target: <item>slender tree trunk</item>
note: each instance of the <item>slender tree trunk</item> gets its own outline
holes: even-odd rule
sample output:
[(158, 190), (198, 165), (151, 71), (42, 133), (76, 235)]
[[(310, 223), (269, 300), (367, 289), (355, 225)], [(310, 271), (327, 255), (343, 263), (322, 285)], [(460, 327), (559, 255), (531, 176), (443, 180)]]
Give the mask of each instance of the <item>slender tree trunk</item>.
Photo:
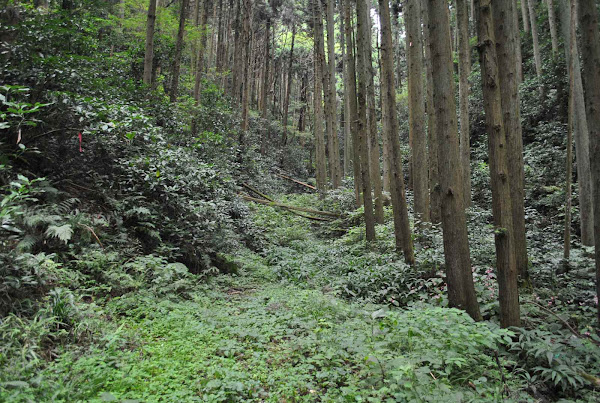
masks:
[(548, 11), (548, 19), (551, 36), (552, 50), (555, 55), (558, 53), (558, 39), (556, 23), (556, 18), (554, 5), (553, 0), (546, 0)]
[(360, 159), (360, 168), (363, 198), (367, 241), (375, 241), (375, 234), (373, 206), (373, 200), (371, 192), (371, 187), (368, 146), (367, 107), (367, 88), (368, 73), (366, 69), (367, 59), (365, 52), (367, 48), (366, 42), (371, 39), (369, 28), (366, 0), (357, 0), (357, 51), (356, 64), (358, 72), (358, 87), (357, 91), (358, 113), (358, 144)]
[(535, 67), (536, 73), (538, 80), (539, 92), (542, 97), (544, 93), (544, 89), (542, 83), (542, 62), (539, 44), (539, 41), (537, 27), (537, 18), (535, 6), (535, 0), (521, 0), (523, 1), (527, 1), (529, 9), (529, 13), (531, 21), (531, 31), (533, 43), (533, 47)]
[(250, 72), (252, 57), (252, 12), (252, 0), (243, 0), (244, 15), (243, 26), (243, 36), (245, 45), (243, 63), (243, 77), (242, 81), (243, 87), (241, 113), (242, 124), (241, 128), (243, 132), (247, 132), (249, 125), (249, 110), (250, 84)]
[(439, 183), (438, 154), (438, 145), (436, 131), (436, 120), (433, 96), (433, 75), (431, 59), (431, 42), (428, 24), (429, 5), (427, 1), (422, 1), (424, 48), (426, 75), (426, 94), (427, 130), (428, 145), (429, 165), (429, 188), (431, 212), (431, 221), (434, 223), (439, 223), (441, 219), (441, 213), (440, 194), (435, 190)]
[(482, 320), (475, 292), (472, 276), (465, 211), (463, 207), (462, 180), (458, 139), (458, 128), (453, 73), (449, 15), (447, 0), (427, 0), (429, 4), (429, 27), (431, 38), (431, 49), (434, 90), (434, 102), (436, 113), (438, 143), (443, 152), (438, 153), (438, 161), (441, 174), (439, 190), (441, 194), (442, 224), (449, 306), (465, 310), (474, 320)]
[(568, 57), (569, 93), (568, 106), (567, 150), (566, 151), (566, 170), (565, 193), (566, 197), (565, 206), (564, 241), (564, 259), (568, 261), (570, 257), (571, 239), (571, 218), (572, 196), (572, 167), (573, 161), (572, 150), (575, 107), (575, 78), (575, 50), (577, 45), (576, 38), (576, 13), (574, 0), (570, 0), (570, 21), (569, 28)]
[(511, 179), (511, 187), (510, 185), (513, 222), (514, 248), (517, 268), (521, 281), (529, 282), (524, 205), (524, 171), (522, 130), (520, 118), (520, 102), (518, 90), (517, 55), (518, 40), (519, 34), (517, 21), (514, 17), (514, 1), (499, 1), (493, 6), (495, 36), (500, 80), (503, 114), (503, 120), (507, 142), (508, 164), (508, 172)]
[(241, 79), (243, 69), (242, 46), (242, 42), (241, 38), (242, 34), (242, 0), (236, 0), (235, 20), (233, 25), (234, 33), (233, 65), (232, 69), (231, 88), (230, 94), (232, 94), (233, 104), (237, 107), (239, 107), (241, 95)]
[(293, 63), (294, 48), (296, 31), (296, 27), (295, 23), (292, 23), (292, 35), (290, 51), (288, 67), (287, 86), (286, 90), (286, 94), (284, 104), (283, 124), (284, 130), (284, 135), (283, 142), (284, 146), (287, 145), (288, 122), (289, 108), (290, 97), (292, 88), (292, 83), (293, 77), (292, 73)]
[[(383, 72), (382, 68), (383, 60), (383, 55), (380, 47), (378, 60), (380, 75), (380, 93), (379, 102), (382, 118), (382, 144), (383, 148), (382, 152), (383, 168), (383, 191), (389, 193), (391, 192), (391, 146), (388, 140), (387, 134), (389, 130), (389, 119), (387, 116), (387, 106), (385, 98), (383, 79)], [(393, 73), (393, 43), (392, 47), (387, 50), (392, 52), (392, 75)], [(381, 6), (380, 7), (380, 28), (382, 23)], [(388, 7), (388, 14), (389, 12), (389, 5)], [(383, 30), (381, 34), (383, 37)], [(394, 86), (395, 88), (395, 82), (393, 82)]]
[(348, 76), (348, 62), (347, 58), (345, 34), (344, 12), (343, 1), (341, 1), (338, 9), (340, 25), (340, 43), (342, 52), (343, 72), (343, 95), (344, 99), (343, 106), (344, 136), (344, 144), (343, 167), (344, 177), (347, 177), (351, 175), (352, 161), (351, 153), (352, 147), (350, 121), (350, 106)]
[(414, 208), (416, 220), (420, 220), (426, 222), (430, 222), (429, 209), (429, 198), (427, 152), (427, 141), (424, 128), (425, 115), (424, 110), (423, 82), (422, 39), (420, 17), (421, 17), (420, 0), (407, 0), (406, 21), (406, 45), (408, 50), (409, 114), (409, 136), (412, 154), (411, 158), (414, 198)]
[(484, 106), (486, 118), (486, 126), (488, 134), (488, 143), (492, 198), (492, 208), (495, 228), (494, 233), (496, 252), (497, 277), (499, 286), (500, 318), (502, 327), (520, 326), (520, 315), (517, 272), (513, 244), (512, 206), (510, 200), (510, 177), (508, 173), (508, 164), (506, 140), (501, 99), (501, 88), (499, 84), (499, 75), (491, 6), (492, 0), (475, 0), (477, 26)]
[[(594, 218), (594, 227), (596, 274), (596, 285), (597, 295), (600, 299), (600, 158), (596, 157), (600, 155), (600, 36), (598, 18), (598, 11), (594, 0), (579, 0), (579, 18), (581, 30), (582, 44), (583, 77), (586, 90), (586, 112), (590, 125), (590, 155), (597, 156), (591, 160)], [(600, 323), (600, 303), (598, 309), (598, 320)]]
[(206, 46), (206, 38), (207, 34), (206, 29), (208, 8), (208, 0), (203, 0), (199, 22), (200, 29), (201, 31), (200, 44), (197, 50), (196, 61), (195, 81), (194, 86), (194, 99), (197, 106), (200, 102), (201, 86), (202, 81), (201, 81), (203, 74), (202, 67), (204, 63), (204, 54)]
[(263, 77), (261, 90), (261, 100), (260, 104), (261, 116), (263, 119), (267, 119), (268, 105), (267, 99), (270, 79), (269, 69), (270, 69), (270, 42), (271, 19), (269, 15), (266, 22), (264, 45), (264, 70), (262, 71)]
[[(529, 22), (528, 18), (527, 1), (529, 0), (520, 0), (523, 29), (525, 33), (529, 33)], [(517, 28), (518, 30), (518, 25)]]
[(148, 85), (152, 85), (152, 77), (154, 53), (154, 43), (153, 41), (155, 28), (156, 14), (157, 0), (150, 0), (147, 14), (146, 33), (146, 41), (145, 50), (144, 67), (143, 80), (144, 84)]
[(314, 127), (316, 151), (315, 153), (316, 165), (316, 176), (317, 188), (321, 194), (326, 190), (327, 180), (327, 174), (325, 148), (325, 141), (323, 125), (324, 116), (323, 107), (323, 77), (324, 73), (323, 68), (324, 64), (322, 22), (322, 16), (320, 4), (320, 0), (313, 0), (313, 18), (314, 40), (314, 94), (313, 98), (314, 104)]
[(470, 156), (470, 140), (469, 117), (469, 77), (471, 65), (471, 58), (469, 40), (469, 28), (467, 0), (455, 0), (457, 13), (458, 40), (459, 44), (458, 48), (459, 58), (459, 97), (460, 119), (460, 151), (463, 170), (463, 174), (465, 202), (465, 207), (471, 206), (471, 179)]
[(306, 128), (306, 118), (305, 116), (308, 103), (308, 96), (307, 92), (308, 88), (308, 74), (309, 73), (305, 72), (302, 77), (301, 83), (300, 94), (300, 101), (301, 105), (299, 113), (298, 126), (298, 132), (304, 132)]
[(174, 59), (172, 71), (172, 81), (170, 91), (170, 101), (175, 102), (177, 98), (178, 92), (179, 79), (181, 63), (181, 57), (183, 46), (183, 39), (185, 28), (185, 24), (186, 16), (189, 0), (181, 0), (181, 6), (179, 24), (178, 32), (176, 41)]
[[(574, 87), (574, 109), (573, 132), (575, 144), (579, 199), (581, 242), (587, 246), (594, 246), (594, 214), (593, 210), (591, 164), (593, 160), (590, 153), (590, 130), (594, 130), (588, 123), (582, 78), (578, 48), (576, 47), (565, 46), (565, 57), (568, 66), (571, 61), (571, 55), (574, 55), (574, 67), (573, 71)], [(565, 44), (571, 44), (570, 29), (571, 9), (569, 5), (569, 0), (561, 0), (559, 4), (562, 30)]]
[(387, 112), (383, 115), (386, 122), (384, 136), (387, 140), (390, 153), (390, 167), (391, 171), (390, 190), (393, 211), (396, 248), (402, 251), (406, 262), (414, 265), (414, 253), (405, 193), (404, 178), (402, 170), (402, 158), (398, 133), (399, 129), (396, 107), (396, 93), (394, 85), (394, 52), (392, 40), (392, 28), (390, 18), (389, 4), (387, 0), (379, 0), (379, 8), (381, 31), (381, 88), (382, 104)]
[(372, 24), (370, 14), (370, 7), (368, 4), (367, 9), (367, 21), (369, 36), (366, 42), (365, 57), (365, 69), (367, 76), (367, 117), (370, 164), (370, 177), (373, 188), (375, 208), (375, 221), (380, 224), (384, 224), (384, 219), (381, 172), (380, 165), (380, 149), (378, 136), (376, 110), (375, 109), (375, 94), (374, 73), (372, 59), (373, 51), (371, 41)]
[(225, 44), (225, 27), (224, 18), (227, 18), (223, 8), (223, 0), (219, 0), (218, 9), (218, 13), (219, 17), (218, 19), (217, 48), (216, 67), (216, 71), (218, 75), (223, 72), (224, 59), (226, 55)]
[(513, 23), (517, 33), (517, 37), (516, 39), (517, 43), (515, 47), (516, 56), (516, 60), (517, 68), (516, 66), (517, 76), (517, 85), (521, 84), (523, 80), (523, 65), (522, 58), (521, 37), (519, 29), (519, 16), (518, 5), (517, 0), (512, 0), (513, 2), (512, 6), (513, 18)]
[(327, 105), (328, 125), (329, 153), (329, 162), (332, 186), (336, 190), (341, 184), (342, 173), (341, 170), (339, 148), (339, 141), (337, 131), (337, 102), (336, 79), (335, 71), (336, 67), (335, 49), (334, 8), (335, 0), (327, 0), (326, 14), (327, 28), (328, 67), (328, 81), (329, 101)]
[(353, 172), (356, 201), (357, 208), (363, 204), (362, 195), (362, 188), (359, 147), (358, 130), (358, 110), (356, 80), (356, 60), (354, 56), (354, 43), (353, 36), (352, 13), (350, 5), (351, 0), (342, 0), (344, 3), (344, 14), (346, 50), (347, 79), (344, 85), (348, 87), (349, 101), (349, 111), (348, 120), (350, 124), (352, 143)]

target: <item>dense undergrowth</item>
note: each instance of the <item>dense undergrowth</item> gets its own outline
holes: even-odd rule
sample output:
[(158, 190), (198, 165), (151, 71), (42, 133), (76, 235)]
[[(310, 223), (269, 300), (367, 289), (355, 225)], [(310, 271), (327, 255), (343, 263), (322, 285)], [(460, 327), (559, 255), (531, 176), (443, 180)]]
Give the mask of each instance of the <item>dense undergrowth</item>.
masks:
[[(576, 246), (568, 265), (562, 261), (561, 238), (563, 188), (559, 187), (564, 149), (564, 122), (554, 119), (565, 91), (552, 92), (542, 104), (524, 97), (528, 240), (532, 285), (522, 293), (523, 329), (499, 329), (488, 169), (480, 115), (473, 114), (473, 167), (474, 205), (469, 212), (469, 232), (475, 282), (485, 322), (475, 324), (467, 315), (447, 308), (441, 230), (433, 225), (415, 234), (417, 267), (406, 266), (394, 250), (391, 222), (377, 227), (377, 243), (365, 244), (360, 209), (355, 210), (350, 187), (328, 193), (323, 200), (309, 194), (285, 194), (294, 189), (269, 173), (274, 165), (305, 179), (312, 173), (309, 152), (294, 140), (263, 155), (259, 151), (264, 121), (254, 115), (242, 143), (235, 111), (212, 80), (205, 80), (199, 107), (186, 94), (175, 104), (169, 102), (162, 87), (144, 88), (139, 82), (141, 49), (97, 8), (65, 14), (19, 9), (18, 24), (2, 26), (0, 108), (2, 135), (0, 145), (0, 401), (330, 401), (593, 401), (599, 399), (600, 341), (593, 326), (595, 305), (591, 251)], [(245, 181), (287, 203), (342, 213), (342, 219), (321, 225), (266, 206), (248, 206), (236, 196)], [(173, 45), (171, 36), (159, 33), (157, 53), (165, 67)], [(547, 70), (559, 76), (562, 60), (555, 59)], [(279, 125), (270, 123), (273, 138), (281, 135)], [(475, 111), (481, 96), (475, 90), (471, 102)]]

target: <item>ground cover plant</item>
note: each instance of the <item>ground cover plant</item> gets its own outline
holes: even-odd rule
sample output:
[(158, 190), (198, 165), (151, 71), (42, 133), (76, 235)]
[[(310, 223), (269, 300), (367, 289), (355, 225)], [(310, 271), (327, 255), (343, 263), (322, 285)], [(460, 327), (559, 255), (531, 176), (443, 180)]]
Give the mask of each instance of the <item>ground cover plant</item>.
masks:
[[(249, 401), (290, 402), (591, 402), (600, 400), (600, 348), (593, 229), (594, 136), (593, 91), (588, 54), (593, 54), (588, 29), (596, 2), (579, 0), (581, 20), (568, 19), (569, 3), (524, 1), (519, 12), (529, 27), (512, 27), (522, 43), (503, 58), (494, 56), (488, 44), (506, 45), (511, 22), (503, 20), (505, 3), (473, 2), (473, 16), (466, 14), (467, 1), (459, 0), (451, 7), (437, 0), (392, 2), (274, 1), (23, 1), (4, 0), (0, 13), (0, 402), (226, 402)], [(493, 81), (498, 79), (503, 116), (521, 116), (494, 126)], [(502, 64), (519, 53), (523, 73), (517, 87), (503, 75), (516, 66)], [(456, 45), (449, 54), (440, 45), (450, 38), (433, 36), (456, 27)], [(522, 132), (522, 160), (513, 159), (511, 133)], [(507, 26), (486, 39), (483, 24)], [(520, 186), (514, 166), (523, 168), (522, 193), (505, 193)], [(436, 124), (455, 135), (436, 137)], [(502, 96), (509, 94), (521, 102), (514, 106)], [(472, 282), (473, 292), (459, 288)]]

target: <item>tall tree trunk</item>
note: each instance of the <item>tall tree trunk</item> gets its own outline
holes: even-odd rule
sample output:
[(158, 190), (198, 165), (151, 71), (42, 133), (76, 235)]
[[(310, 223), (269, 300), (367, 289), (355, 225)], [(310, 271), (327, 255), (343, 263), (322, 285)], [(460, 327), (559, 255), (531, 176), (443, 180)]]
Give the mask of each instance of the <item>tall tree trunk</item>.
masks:
[(471, 206), (471, 179), (470, 156), (469, 99), (469, 77), (471, 65), (471, 58), (469, 40), (469, 26), (467, 0), (455, 0), (457, 13), (459, 68), (459, 97), (460, 119), (460, 147), (461, 161), (463, 169), (463, 177), (465, 201), (465, 207)]
[(299, 113), (298, 124), (298, 132), (304, 132), (306, 128), (306, 117), (305, 117), (308, 101), (308, 96), (307, 92), (308, 88), (308, 74), (306, 71), (302, 76), (300, 92), (300, 101), (301, 105)]
[(203, 0), (201, 8), (201, 13), (199, 21), (200, 30), (201, 30), (200, 44), (197, 50), (196, 61), (195, 81), (194, 86), (194, 99), (197, 106), (200, 102), (201, 87), (203, 72), (202, 67), (204, 63), (204, 54), (206, 46), (206, 38), (207, 34), (206, 29), (208, 9), (208, 0)]
[(542, 81), (542, 62), (539, 44), (538, 32), (537, 27), (537, 18), (535, 6), (535, 0), (521, 0), (523, 1), (527, 1), (529, 9), (529, 13), (531, 22), (531, 31), (533, 43), (533, 47), (535, 67), (536, 73), (538, 80), (538, 84), (540, 95), (543, 96), (544, 92)]
[(353, 172), (356, 203), (357, 207), (363, 204), (361, 175), (358, 132), (358, 110), (356, 80), (356, 61), (354, 51), (354, 47), (352, 17), (352, 11), (350, 6), (351, 0), (342, 0), (344, 3), (344, 23), (345, 21), (344, 31), (346, 46), (346, 55), (347, 75), (345, 85), (348, 89), (349, 99), (349, 111), (348, 120), (350, 124), (352, 143)]
[(393, 34), (393, 41), (394, 49), (398, 51), (394, 54), (396, 61), (396, 88), (402, 89), (403, 83), (402, 79), (402, 75), (403, 71), (401, 62), (402, 56), (402, 44), (400, 38), (402, 35), (402, 27), (399, 20), (400, 6), (397, 4), (395, 4), (391, 14)]
[(352, 158), (351, 154), (352, 148), (350, 121), (350, 106), (348, 76), (348, 62), (347, 58), (345, 34), (344, 12), (343, 1), (341, 1), (338, 9), (340, 25), (340, 43), (342, 52), (343, 72), (343, 95), (344, 99), (343, 104), (344, 141), (343, 169), (344, 177), (350, 177), (352, 165)]
[(269, 71), (270, 67), (270, 44), (271, 16), (267, 17), (264, 40), (264, 70), (262, 71), (263, 77), (261, 90), (261, 99), (260, 104), (261, 116), (263, 119), (267, 119), (268, 105), (267, 99), (269, 87), (270, 77)]
[(144, 62), (144, 67), (143, 80), (144, 84), (148, 85), (152, 85), (152, 77), (154, 53), (154, 41), (153, 41), (155, 29), (156, 14), (157, 0), (150, 0), (147, 14), (146, 33), (145, 55)]
[(572, 155), (574, 118), (575, 111), (574, 107), (575, 103), (575, 82), (574, 75), (575, 65), (575, 50), (577, 45), (576, 38), (576, 17), (575, 2), (571, 0), (569, 17), (570, 21), (568, 29), (569, 29), (568, 56), (569, 95), (568, 102), (568, 122), (567, 135), (566, 168), (565, 193), (566, 196), (565, 207), (564, 240), (564, 259), (568, 261), (570, 257), (571, 239), (571, 218), (572, 196), (572, 169), (573, 159)]
[[(383, 71), (382, 67), (383, 61), (383, 55), (380, 47), (378, 60), (380, 75), (380, 93), (379, 102), (382, 118), (382, 144), (383, 148), (382, 152), (383, 168), (383, 191), (389, 193), (391, 192), (391, 146), (388, 140), (387, 134), (389, 130), (389, 118), (386, 116), (387, 112), (387, 106), (385, 98), (383, 80)], [(388, 51), (392, 52), (392, 72), (393, 70), (393, 43)], [(381, 6), (380, 7), (380, 28), (382, 23)], [(389, 5), (388, 7), (388, 14), (389, 12)], [(381, 34), (383, 37), (383, 30)], [(395, 88), (395, 82), (393, 82), (394, 86)]]
[[(590, 130), (594, 129), (587, 123), (586, 108), (579, 55), (577, 46), (571, 49), (570, 46), (565, 46), (565, 58), (569, 66), (572, 53), (574, 57), (574, 67), (573, 71), (574, 87), (574, 113), (573, 130), (575, 145), (579, 198), (581, 241), (586, 246), (594, 246), (594, 216), (592, 194), (592, 184), (591, 163), (593, 159), (590, 153)], [(570, 31), (570, 23), (571, 13), (568, 0), (560, 0), (559, 5), (562, 30), (565, 44), (571, 44)]]
[(288, 122), (289, 108), (290, 97), (292, 89), (292, 83), (293, 77), (292, 73), (293, 63), (294, 48), (296, 31), (296, 27), (295, 23), (292, 23), (292, 35), (290, 51), (288, 67), (287, 84), (285, 99), (284, 104), (283, 125), (284, 129), (283, 140), (283, 146), (287, 145)]
[(227, 18), (227, 14), (224, 12), (223, 5), (223, 0), (219, 0), (218, 8), (218, 12), (219, 18), (218, 17), (217, 48), (216, 67), (216, 71), (218, 74), (222, 73), (224, 64), (224, 59), (227, 53), (225, 49), (225, 27), (224, 18)]
[(409, 114), (409, 140), (412, 152), (411, 161), (411, 174), (413, 178), (414, 203), (415, 219), (426, 222), (430, 222), (429, 209), (429, 198), (427, 152), (427, 142), (424, 127), (425, 116), (424, 109), (423, 84), (422, 39), (420, 18), (421, 14), (420, 0), (407, 0), (407, 9), (405, 14), (406, 24), (406, 45), (408, 50)]
[(366, 42), (372, 38), (369, 29), (366, 0), (357, 0), (357, 52), (356, 63), (358, 74), (358, 87), (357, 91), (358, 113), (358, 144), (360, 159), (360, 169), (363, 199), (367, 241), (375, 241), (375, 234), (373, 206), (373, 200), (371, 192), (371, 186), (369, 161), (368, 142), (367, 111), (367, 87), (368, 73), (366, 68), (367, 64), (365, 52), (367, 48)]
[(340, 162), (339, 141), (337, 131), (337, 102), (336, 79), (335, 71), (336, 67), (335, 49), (334, 8), (335, 0), (327, 0), (326, 14), (327, 28), (328, 67), (328, 90), (329, 94), (327, 107), (328, 125), (329, 157), (329, 162), (332, 187), (336, 190), (341, 184), (342, 175)]
[(514, 245), (517, 268), (521, 281), (529, 282), (524, 205), (524, 169), (522, 131), (520, 116), (520, 102), (518, 90), (517, 56), (517, 48), (519, 44), (519, 34), (517, 21), (514, 17), (514, 1), (499, 1), (493, 6), (494, 25), (501, 91), (503, 114), (503, 120), (507, 142), (508, 164), (508, 172), (511, 179), (511, 203), (513, 219), (513, 225)]
[(370, 14), (370, 7), (368, 4), (367, 9), (367, 23), (369, 36), (366, 42), (365, 56), (365, 69), (367, 76), (367, 119), (369, 148), (370, 164), (370, 177), (373, 188), (375, 208), (375, 221), (380, 224), (384, 224), (384, 218), (381, 171), (380, 166), (380, 149), (378, 136), (375, 97), (375, 93), (374, 74), (372, 58), (373, 51), (371, 42), (372, 24)]
[(427, 1), (423, 1), (422, 5), (424, 48), (426, 76), (426, 94), (427, 130), (428, 145), (429, 165), (429, 188), (431, 212), (431, 221), (434, 223), (439, 223), (441, 219), (441, 213), (440, 194), (435, 190), (439, 183), (438, 154), (438, 147), (436, 131), (436, 121), (433, 96), (433, 75), (431, 59), (431, 42), (428, 24), (429, 5)]
[(513, 12), (513, 22), (514, 26), (517, 31), (517, 39), (516, 37), (517, 44), (515, 47), (516, 56), (516, 60), (517, 68), (516, 66), (517, 76), (517, 85), (521, 84), (523, 80), (523, 65), (522, 58), (521, 37), (519, 29), (519, 21), (518, 0), (512, 0), (513, 2), (512, 8)]
[(243, 0), (244, 15), (243, 22), (243, 43), (245, 44), (244, 48), (243, 67), (243, 75), (242, 82), (243, 86), (242, 95), (241, 116), (242, 122), (241, 128), (243, 133), (247, 131), (249, 126), (249, 110), (250, 84), (250, 72), (252, 57), (252, 0)]
[(181, 63), (181, 57), (183, 46), (183, 38), (185, 30), (185, 24), (186, 16), (189, 0), (181, 0), (181, 6), (179, 22), (178, 32), (176, 40), (174, 58), (172, 70), (172, 79), (170, 91), (170, 101), (175, 102), (177, 98), (178, 92), (179, 79)]
[(324, 115), (323, 108), (323, 77), (324, 73), (323, 68), (324, 65), (322, 21), (322, 16), (320, 4), (320, 0), (313, 0), (313, 5), (314, 53), (314, 94), (313, 98), (314, 104), (314, 128), (316, 151), (316, 176), (317, 188), (321, 194), (326, 190), (327, 182), (327, 174), (325, 148), (325, 140), (323, 126)]
[[(529, 33), (529, 22), (528, 18), (527, 1), (529, 0), (520, 0), (523, 29), (525, 33)], [(518, 30), (518, 25), (517, 28)]]
[(552, 50), (555, 55), (558, 53), (558, 39), (556, 23), (556, 18), (554, 5), (553, 0), (546, 0), (548, 11), (548, 19), (551, 36)]
[[(600, 158), (596, 157), (600, 154), (600, 36), (598, 18), (598, 11), (594, 0), (579, 0), (579, 19), (581, 28), (583, 65), (583, 75), (586, 91), (586, 111), (590, 126), (590, 155), (597, 156), (591, 160), (594, 215), (595, 256), (596, 268), (596, 284), (597, 296), (600, 297)], [(598, 309), (598, 320), (600, 323), (600, 303)]]
[(244, 40), (243, 34), (242, 17), (244, 12), (243, 9), (245, 4), (245, 0), (236, 0), (236, 9), (234, 25), (234, 48), (233, 57), (232, 80), (232, 93), (234, 105), (239, 108), (242, 95), (243, 77), (244, 65), (245, 61), (243, 56), (244, 50), (242, 41)]
[(492, 197), (492, 208), (495, 228), (494, 233), (496, 252), (497, 277), (499, 286), (500, 318), (502, 327), (520, 326), (520, 315), (518, 285), (518, 276), (513, 245), (514, 239), (512, 235), (513, 228), (510, 196), (510, 177), (508, 173), (508, 162), (506, 146), (506, 140), (501, 99), (501, 88), (499, 82), (498, 64), (491, 6), (492, 0), (475, 0), (477, 26), (478, 46), (480, 58), (483, 96), (487, 130)]
[(429, 17), (428, 21), (431, 38), (431, 49), (434, 91), (434, 102), (436, 114), (438, 143), (443, 152), (438, 153), (438, 161), (441, 174), (439, 190), (441, 194), (442, 224), (449, 306), (465, 310), (474, 320), (482, 320), (475, 292), (472, 276), (465, 211), (463, 207), (462, 180), (458, 139), (458, 128), (453, 73), (449, 15), (447, 0), (427, 0), (429, 4)]
[(399, 129), (396, 107), (396, 93), (394, 83), (394, 50), (392, 40), (392, 28), (390, 18), (389, 4), (387, 0), (379, 0), (379, 8), (381, 31), (381, 88), (382, 104), (386, 111), (383, 115), (386, 122), (384, 126), (384, 136), (387, 140), (390, 153), (390, 167), (391, 171), (390, 190), (393, 211), (396, 248), (402, 251), (406, 262), (414, 265), (414, 253), (405, 192), (404, 178), (402, 170), (402, 158), (398, 133)]

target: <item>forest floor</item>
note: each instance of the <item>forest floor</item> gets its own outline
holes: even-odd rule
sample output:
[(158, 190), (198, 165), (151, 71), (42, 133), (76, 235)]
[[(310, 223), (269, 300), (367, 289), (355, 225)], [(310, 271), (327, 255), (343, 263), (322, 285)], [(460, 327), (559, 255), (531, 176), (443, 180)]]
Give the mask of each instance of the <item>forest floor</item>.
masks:
[[(50, 381), (46, 395), (52, 401), (168, 401), (258, 401), (288, 402), (297, 401), (528, 401), (530, 397), (517, 391), (516, 378), (506, 375), (493, 354), (506, 334), (483, 323), (475, 323), (463, 312), (434, 306), (404, 310), (364, 302), (353, 302), (339, 296), (329, 288), (303, 282), (284, 281), (269, 262), (270, 258), (242, 249), (234, 258), (240, 267), (237, 273), (220, 275), (200, 282), (180, 296), (151, 294), (147, 292), (131, 293), (90, 304), (106, 336), (91, 343), (80, 340), (79, 346), (67, 346), (38, 377)], [(303, 249), (324, 242), (311, 233), (308, 225), (299, 230), (300, 218), (263, 206), (258, 206), (258, 220), (280, 220), (277, 231), (301, 231), (290, 238), (303, 238), (289, 242), (291, 253), (303, 254)]]

